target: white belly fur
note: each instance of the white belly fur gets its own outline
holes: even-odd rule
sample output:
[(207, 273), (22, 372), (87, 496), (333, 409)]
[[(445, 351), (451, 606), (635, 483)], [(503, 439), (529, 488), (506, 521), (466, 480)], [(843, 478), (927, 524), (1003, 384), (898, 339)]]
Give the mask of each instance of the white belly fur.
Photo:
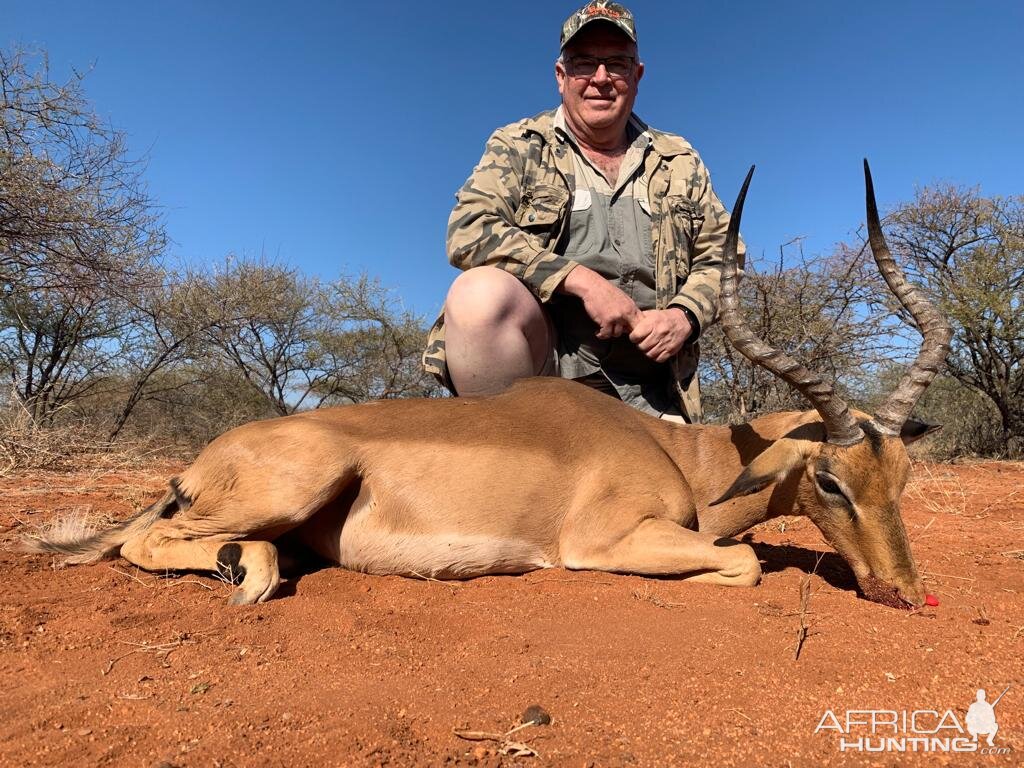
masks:
[(352, 570), (376, 574), (418, 575), (433, 578), (466, 578), (488, 574), (519, 573), (552, 566), (537, 547), (521, 541), (455, 533), (434, 533), (428, 534), (400, 533), (375, 527), (366, 515), (348, 519), (341, 533), (340, 564)]
[(538, 546), (519, 540), (476, 534), (464, 534), (457, 531), (420, 533), (392, 530), (380, 522), (380, 518), (375, 512), (375, 501), (365, 483), (349, 509), (331, 520), (322, 519), (302, 532), (307, 544), (324, 556), (351, 570), (382, 575), (415, 575), (433, 578), (467, 578), (489, 574), (514, 574), (555, 566)]

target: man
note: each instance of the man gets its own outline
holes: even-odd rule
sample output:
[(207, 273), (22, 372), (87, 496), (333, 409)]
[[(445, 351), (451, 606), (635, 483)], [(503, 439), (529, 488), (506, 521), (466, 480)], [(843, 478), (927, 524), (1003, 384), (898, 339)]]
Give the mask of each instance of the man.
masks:
[(729, 217), (711, 187), (709, 174), (694, 149), (682, 138), (650, 128), (631, 112), (645, 67), (638, 57), (634, 16), (619, 3), (594, 0), (570, 16), (563, 25), (555, 75), (562, 101), (560, 108), (501, 128), (490, 137), (482, 159), (458, 194), (448, 227), (449, 262), (466, 271), (454, 281), (428, 343), (423, 365), (458, 395), (488, 394), (506, 389), (515, 379), (538, 375), (557, 375), (578, 380), (655, 416), (697, 423), (701, 415), (697, 377), (698, 335), (716, 318), (721, 252)]

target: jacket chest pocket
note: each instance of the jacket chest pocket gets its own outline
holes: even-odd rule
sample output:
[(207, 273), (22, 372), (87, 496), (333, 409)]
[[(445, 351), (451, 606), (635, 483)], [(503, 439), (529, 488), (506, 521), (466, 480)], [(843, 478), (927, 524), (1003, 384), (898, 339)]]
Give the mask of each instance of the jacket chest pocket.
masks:
[(665, 199), (665, 208), (670, 231), (667, 241), (666, 255), (668, 261), (675, 266), (676, 279), (681, 282), (689, 275), (694, 247), (704, 223), (704, 216), (697, 204), (685, 195), (668, 195)]
[(687, 244), (689, 251), (699, 236), (704, 223), (704, 217), (698, 205), (686, 195), (668, 195), (666, 199), (666, 204), (675, 234), (675, 239)]
[(534, 234), (550, 236), (557, 233), (558, 225), (563, 220), (570, 193), (565, 189), (549, 185), (539, 184), (525, 191), (514, 216), (515, 223), (520, 228)]

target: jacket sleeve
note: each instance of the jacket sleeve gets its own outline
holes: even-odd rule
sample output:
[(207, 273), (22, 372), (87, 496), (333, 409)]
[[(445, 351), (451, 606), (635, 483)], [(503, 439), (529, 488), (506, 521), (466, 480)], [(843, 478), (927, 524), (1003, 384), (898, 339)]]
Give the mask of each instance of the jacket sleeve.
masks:
[(489, 137), (483, 157), (456, 196), (456, 204), (449, 218), (447, 233), (447, 250), (450, 263), (463, 271), (480, 266), (494, 266), (505, 270), (520, 279), (540, 301), (546, 302), (577, 263), (553, 252), (569, 195), (567, 190), (547, 185), (527, 190), (522, 188), (525, 171), (523, 158), (506, 129), (500, 129)]
[[(673, 299), (669, 301), (669, 306), (677, 306), (687, 309), (696, 319), (699, 327), (695, 331), (694, 338), (717, 319), (719, 299), (722, 252), (730, 219), (730, 215), (714, 192), (706, 166), (699, 159), (694, 180), (698, 190), (695, 198), (703, 223), (693, 245), (690, 272)], [(745, 263), (746, 248), (741, 238), (737, 248), (738, 265), (741, 271)]]

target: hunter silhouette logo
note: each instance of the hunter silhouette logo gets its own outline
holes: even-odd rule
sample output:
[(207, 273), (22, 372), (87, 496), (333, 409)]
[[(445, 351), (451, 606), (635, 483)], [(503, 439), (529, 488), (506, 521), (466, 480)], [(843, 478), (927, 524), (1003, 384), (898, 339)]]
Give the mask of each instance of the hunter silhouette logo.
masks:
[(983, 688), (977, 691), (975, 702), (971, 704), (966, 714), (965, 723), (968, 732), (977, 743), (979, 734), (987, 736), (987, 746), (994, 746), (994, 736), (998, 730), (998, 726), (995, 715), (995, 707), (1010, 688), (1008, 685), (995, 701), (990, 704), (986, 701), (986, 692)]

